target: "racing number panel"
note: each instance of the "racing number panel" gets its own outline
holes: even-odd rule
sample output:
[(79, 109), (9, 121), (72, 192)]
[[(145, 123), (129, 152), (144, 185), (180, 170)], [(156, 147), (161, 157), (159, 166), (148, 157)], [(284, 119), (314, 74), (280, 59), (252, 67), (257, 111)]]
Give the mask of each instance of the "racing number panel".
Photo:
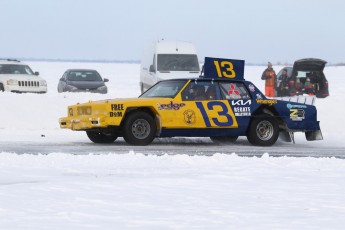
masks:
[(205, 102), (195, 102), (198, 109), (203, 119), (206, 128), (212, 127), (225, 128), (236, 128), (238, 127), (237, 120), (229, 103), (228, 102), (230, 101), (209, 101)]

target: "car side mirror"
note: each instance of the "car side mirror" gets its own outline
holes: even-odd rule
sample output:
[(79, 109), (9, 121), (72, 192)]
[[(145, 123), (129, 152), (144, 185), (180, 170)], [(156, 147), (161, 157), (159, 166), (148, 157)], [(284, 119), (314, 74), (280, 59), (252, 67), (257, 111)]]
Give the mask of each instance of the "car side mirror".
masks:
[(149, 72), (155, 72), (155, 70), (153, 66), (154, 65), (150, 65)]
[(60, 81), (64, 81), (66, 80), (62, 77), (61, 76)]
[(39, 74), (39, 72), (34, 72), (34, 75), (38, 76)]
[(105, 78), (104, 79), (103, 81), (105, 82), (109, 82), (109, 79)]

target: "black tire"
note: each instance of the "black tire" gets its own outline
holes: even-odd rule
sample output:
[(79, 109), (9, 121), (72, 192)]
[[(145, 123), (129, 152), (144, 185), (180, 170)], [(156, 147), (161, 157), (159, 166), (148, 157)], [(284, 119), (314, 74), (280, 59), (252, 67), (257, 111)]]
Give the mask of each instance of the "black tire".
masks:
[(272, 146), (277, 141), (279, 134), (279, 128), (278, 123), (275, 119), (274, 117), (268, 115), (266, 116), (260, 116), (253, 119), (250, 124), (247, 136), (248, 141), (253, 145), (262, 146)]
[(138, 145), (142, 146), (150, 144), (152, 142), (156, 135), (156, 124), (154, 119), (151, 115), (147, 113), (142, 111), (137, 111), (139, 112), (134, 112), (130, 114), (129, 115), (126, 119), (123, 125), (123, 137), (128, 144), (133, 145)]
[(231, 144), (235, 142), (237, 142), (235, 141), (239, 138), (237, 137), (231, 137), (221, 136), (219, 137), (210, 137), (211, 140), (216, 144)]
[(111, 133), (107, 133), (92, 131), (86, 131), (88, 137), (92, 142), (97, 143), (113, 143), (117, 138), (117, 136), (115, 134)]
[(4, 87), (2, 83), (0, 83), (0, 92), (4, 92)]

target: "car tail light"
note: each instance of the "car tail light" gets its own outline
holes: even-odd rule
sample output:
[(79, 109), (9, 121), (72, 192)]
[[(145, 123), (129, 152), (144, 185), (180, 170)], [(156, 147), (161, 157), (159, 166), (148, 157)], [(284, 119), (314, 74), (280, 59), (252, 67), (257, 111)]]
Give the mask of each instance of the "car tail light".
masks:
[(328, 82), (326, 82), (328, 81), (324, 82), (324, 88), (328, 88)]

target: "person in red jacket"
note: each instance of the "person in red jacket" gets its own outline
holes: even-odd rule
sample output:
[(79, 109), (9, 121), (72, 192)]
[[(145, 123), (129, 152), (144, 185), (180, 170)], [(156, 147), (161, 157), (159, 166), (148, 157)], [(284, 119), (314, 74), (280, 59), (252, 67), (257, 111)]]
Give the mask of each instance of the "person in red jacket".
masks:
[(276, 79), (276, 75), (275, 71), (274, 71), (271, 63), (269, 61), (267, 67), (264, 71), (262, 75), (261, 79), (266, 81), (265, 84), (265, 96), (272, 97), (276, 96), (275, 95), (275, 89)]

